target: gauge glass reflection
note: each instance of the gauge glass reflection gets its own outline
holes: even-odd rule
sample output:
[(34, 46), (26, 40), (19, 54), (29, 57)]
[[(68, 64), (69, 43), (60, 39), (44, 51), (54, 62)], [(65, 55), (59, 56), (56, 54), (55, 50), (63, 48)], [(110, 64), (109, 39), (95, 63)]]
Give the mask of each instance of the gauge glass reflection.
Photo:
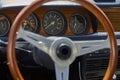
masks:
[(23, 28), (26, 30), (33, 32), (38, 32), (39, 30), (39, 25), (40, 27), (39, 22), (39, 21), (36, 15), (32, 13), (32, 14), (29, 15), (24, 21), (22, 25), (22, 29)]
[(8, 17), (6, 15), (0, 14), (0, 36), (5, 36), (8, 32), (10, 28), (10, 21)]
[(64, 15), (63, 16), (60, 12), (54, 11), (48, 11), (50, 12), (46, 13), (43, 19), (43, 28), (45, 32), (49, 35), (55, 35), (53, 36), (57, 35), (60, 36), (58, 35), (63, 35), (66, 30), (67, 26), (66, 25), (66, 21)]
[(84, 34), (88, 33), (89, 29), (89, 24), (88, 20), (85, 15), (79, 13), (75, 13), (77, 14), (72, 15), (70, 19), (70, 27), (72, 32), (76, 35)]

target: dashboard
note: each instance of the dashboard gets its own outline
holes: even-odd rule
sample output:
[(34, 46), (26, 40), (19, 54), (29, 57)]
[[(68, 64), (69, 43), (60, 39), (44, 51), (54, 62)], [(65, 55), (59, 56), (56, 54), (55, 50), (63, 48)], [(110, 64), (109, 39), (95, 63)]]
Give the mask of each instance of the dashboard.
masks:
[[(48, 36), (68, 36), (74, 36), (87, 34), (91, 34), (95, 32), (103, 32), (104, 30), (100, 22), (87, 10), (83, 8), (79, 5), (74, 3), (70, 3), (66, 1), (65, 2), (64, 4), (63, 2), (61, 6), (59, 3), (61, 2), (59, 2), (56, 4), (52, 3), (52, 2), (45, 4), (44, 5), (44, 6), (38, 9), (29, 15), (26, 19), (21, 25), (24, 29), (35, 32), (41, 35)], [(8, 5), (3, 2), (4, 4), (0, 11), (0, 25), (2, 26), (1, 29), (0, 36), (6, 36), (8, 33), (10, 29), (10, 27), (16, 16), (20, 11), (22, 9), (23, 5), (17, 6), (13, 5), (15, 6)], [(107, 6), (101, 3), (95, 3), (99, 6), (101, 6), (102, 10), (106, 13), (115, 27), (115, 31), (117, 32), (120, 30), (119, 28), (120, 22), (119, 24), (120, 11), (119, 6), (115, 4), (107, 4)], [(112, 6), (114, 7), (116, 8), (112, 8)], [(110, 5), (111, 7), (111, 8), (109, 7)], [(67, 4), (65, 4), (66, 2)], [(117, 4), (119, 4), (118, 2)]]
[[(47, 36), (51, 36), (49, 35), (56, 36), (63, 36), (63, 35), (67, 36), (80, 35), (93, 33), (91, 18), (91, 16), (92, 14), (88, 11), (82, 8), (81, 9), (77, 8), (67, 8), (61, 7), (56, 8), (50, 7), (52, 8), (40, 8), (27, 17), (25, 21), (21, 25), (24, 29), (35, 32), (42, 35)], [(6, 10), (1, 10), (0, 15), (1, 22), (1, 26), (4, 26), (2, 27), (1, 27), (1, 31), (0, 36), (3, 36), (7, 34), (10, 28), (11, 24), (20, 10), (18, 9), (10, 9), (8, 10), (4, 9)]]
[[(105, 31), (103, 27), (96, 17), (91, 13), (80, 5), (76, 4), (77, 3), (72, 3), (68, 1), (62, 2), (63, 1), (59, 1), (56, 3), (52, 2), (44, 4), (43, 6), (36, 10), (32, 13), (22, 22), (21, 27), (26, 30), (29, 31), (33, 32), (46, 37), (53, 36), (60, 36), (71, 37), (69, 38), (75, 40), (94, 39), (101, 39), (106, 38), (106, 35), (104, 35)], [(72, 70), (70, 71), (71, 79), (71, 80), (75, 79), (72, 77), (77, 75), (76, 80), (101, 80), (105, 72), (109, 57), (109, 49), (103, 49), (105, 50), (96, 51), (92, 53), (78, 57), (75, 61), (70, 67)], [(18, 40), (17, 42), (20, 47), (21, 48), (16, 48), (17, 55), (19, 66), (20, 66), (26, 80), (32, 79), (32, 80), (38, 79), (39, 75), (37, 74), (33, 74), (37, 71), (39, 71), (38, 73), (41, 75), (40, 71), (44, 72), (49, 75), (52, 74), (52, 76), (53, 77), (49, 76), (47, 77), (53, 80), (54, 78), (53, 62), (47, 63), (52, 60), (48, 58), (39, 65), (34, 61), (33, 56), (37, 56), (33, 53), (43, 53), (40, 59), (42, 59), (47, 55), (43, 55), (44, 53), (23, 40)], [(1, 73), (0, 74), (0, 79), (4, 80), (4, 79), (1, 75), (5, 74), (8, 74), (3, 76), (7, 78), (6, 79), (12, 80), (8, 69), (5, 55), (6, 51), (6, 46), (9, 33), (12, 24), (18, 14), (25, 5), (29, 5), (32, 1), (26, 0), (26, 1), (23, 5), (23, 2), (16, 1), (14, 5), (12, 2), (1, 0), (0, 17), (0, 41), (1, 39), (0, 48), (1, 55), (0, 59), (2, 67), (0, 68), (4, 73)], [(118, 0), (110, 0), (108, 3), (108, 0), (101, 0), (103, 1), (97, 0), (90, 0), (92, 1), (100, 7), (105, 13), (108, 17), (112, 23), (115, 29), (115, 32), (120, 32), (120, 1)], [(117, 70), (115, 74), (117, 78), (116, 80), (120, 80), (120, 67), (118, 66)], [(96, 34), (100, 32), (100, 33), (104, 33), (99, 37), (96, 37)], [(116, 37), (120, 39), (119, 35)], [(19, 43), (23, 43), (20, 46)], [(117, 64), (120, 65), (120, 62)], [(75, 73), (74, 69), (75, 70), (77, 71)], [(31, 74), (27, 73), (31, 72)], [(46, 80), (48, 79), (44, 79), (42, 80)], [(4, 45), (2, 44), (1, 43), (4, 43)], [(2, 68), (5, 67), (5, 69)], [(51, 64), (51, 63), (52, 63), (52, 67)], [(37, 75), (38, 77), (35, 76)]]

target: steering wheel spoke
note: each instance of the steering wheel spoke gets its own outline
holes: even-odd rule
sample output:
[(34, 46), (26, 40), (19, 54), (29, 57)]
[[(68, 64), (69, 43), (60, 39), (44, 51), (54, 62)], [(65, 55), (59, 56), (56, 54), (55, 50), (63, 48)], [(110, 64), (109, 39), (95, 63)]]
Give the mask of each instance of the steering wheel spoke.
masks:
[(69, 80), (69, 66), (67, 66), (63, 67), (56, 64), (55, 65), (55, 70), (56, 76), (56, 80)]
[(16, 38), (21, 38), (27, 41), (31, 44), (38, 48), (38, 49), (42, 50), (47, 53), (48, 53), (48, 49), (50, 46), (52, 42), (52, 40), (47, 39), (47, 38), (32, 32), (24, 30), (25, 29), (20, 28), (19, 32), (18, 33), (18, 37)]
[(83, 55), (89, 53), (99, 50), (107, 48), (110, 48), (110, 44), (108, 39), (104, 40), (96, 40), (82, 41), (74, 41), (74, 42), (76, 45), (78, 49), (79, 54), (76, 55), (78, 56)]

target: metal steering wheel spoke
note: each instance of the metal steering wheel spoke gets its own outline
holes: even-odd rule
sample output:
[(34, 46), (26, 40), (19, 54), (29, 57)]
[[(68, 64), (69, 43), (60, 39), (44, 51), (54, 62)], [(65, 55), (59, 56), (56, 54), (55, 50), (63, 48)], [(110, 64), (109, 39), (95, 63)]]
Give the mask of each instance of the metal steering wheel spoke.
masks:
[(18, 33), (18, 38), (21, 38), (27, 41), (39, 49), (44, 51), (44, 52), (48, 53), (48, 49), (50, 46), (52, 42), (52, 40), (47, 39), (47, 38), (32, 32), (24, 30), (25, 29), (20, 28), (19, 32)]
[(94, 40), (80, 41), (74, 41), (74, 42), (77, 47), (79, 54), (76, 55), (78, 56), (83, 55), (89, 53), (99, 50), (107, 48), (111, 48), (110, 47), (109, 39), (105, 39), (107, 40)]
[(56, 76), (56, 80), (69, 80), (69, 66), (66, 66), (62, 67), (64, 66), (60, 66), (56, 64), (55, 65), (55, 70)]

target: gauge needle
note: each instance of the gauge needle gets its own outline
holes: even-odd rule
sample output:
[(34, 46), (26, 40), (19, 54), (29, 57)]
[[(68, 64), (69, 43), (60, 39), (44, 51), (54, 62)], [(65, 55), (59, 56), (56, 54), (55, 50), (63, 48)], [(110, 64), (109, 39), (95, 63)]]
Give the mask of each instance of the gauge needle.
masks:
[(76, 30), (76, 24), (75, 22), (74, 26), (75, 32)]
[(32, 29), (35, 29), (35, 25), (34, 25), (27, 20), (24, 21), (25, 25), (29, 25)]
[(77, 23), (78, 21), (75, 15), (75, 20), (74, 27), (76, 33), (77, 31)]
[(47, 29), (51, 26), (55, 24), (55, 21), (52, 22), (47, 26), (44, 28)]
[(2, 21), (6, 19), (5, 17), (0, 17), (0, 21)]

